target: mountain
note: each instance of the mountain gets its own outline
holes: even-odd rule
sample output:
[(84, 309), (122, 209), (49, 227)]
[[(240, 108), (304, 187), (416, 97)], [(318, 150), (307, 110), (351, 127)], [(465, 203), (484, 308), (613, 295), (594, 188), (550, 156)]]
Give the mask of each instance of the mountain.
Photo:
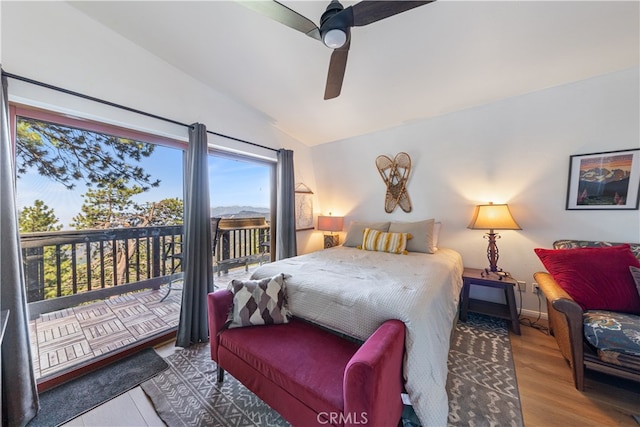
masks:
[(264, 208), (248, 206), (223, 206), (219, 207), (212, 207), (210, 211), (212, 217), (231, 218), (265, 217), (268, 221), (270, 218), (270, 211), (268, 208)]
[(625, 170), (617, 169), (610, 170), (606, 168), (594, 168), (580, 172), (577, 205), (613, 205), (626, 203), (630, 182), (630, 172)]
[(608, 183), (628, 179), (630, 175), (630, 171), (626, 171), (621, 169), (616, 169), (610, 170), (606, 168), (594, 168), (587, 170), (581, 170), (579, 178), (580, 181), (591, 182)]

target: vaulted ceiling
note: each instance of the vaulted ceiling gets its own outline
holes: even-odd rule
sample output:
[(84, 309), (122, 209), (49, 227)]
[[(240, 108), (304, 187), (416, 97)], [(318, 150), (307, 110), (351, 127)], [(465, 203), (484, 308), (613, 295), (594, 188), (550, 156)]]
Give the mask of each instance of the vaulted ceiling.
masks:
[[(309, 146), (339, 140), (433, 117), (639, 65), (640, 52), (640, 3), (632, 1), (461, 1), (440, 0), (352, 31), (351, 46), (341, 95), (333, 100), (322, 100), (331, 51), (320, 42), (231, 1), (92, 1), (70, 2), (79, 10), (203, 83), (263, 113), (280, 129)], [(283, 1), (285, 5), (317, 23), (329, 1)], [(345, 7), (356, 2), (344, 0)]]

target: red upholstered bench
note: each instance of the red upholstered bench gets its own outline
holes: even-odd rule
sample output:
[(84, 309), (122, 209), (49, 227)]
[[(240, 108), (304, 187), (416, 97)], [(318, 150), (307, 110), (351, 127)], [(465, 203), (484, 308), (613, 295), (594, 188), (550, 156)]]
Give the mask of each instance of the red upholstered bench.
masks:
[(351, 426), (394, 426), (399, 424), (403, 406), (401, 401), (404, 342), (404, 324), (397, 320), (387, 320), (362, 344), (340, 336), (310, 323), (295, 318), (286, 324), (224, 329), (233, 298), (232, 292), (224, 290), (208, 294), (209, 327), (211, 339), (211, 358), (218, 363), (218, 381), (223, 381), (224, 370), (228, 372), (295, 426), (328, 425)]

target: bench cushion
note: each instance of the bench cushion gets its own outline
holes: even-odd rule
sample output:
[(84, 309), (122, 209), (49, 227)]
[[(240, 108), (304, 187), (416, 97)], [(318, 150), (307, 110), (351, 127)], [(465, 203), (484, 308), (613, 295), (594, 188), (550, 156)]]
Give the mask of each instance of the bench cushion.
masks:
[(332, 410), (340, 413), (344, 407), (342, 383), (346, 365), (359, 348), (358, 344), (295, 318), (285, 324), (224, 330), (219, 337), (219, 344), (255, 368), (271, 381), (286, 390), (293, 396), (304, 402), (317, 412)]

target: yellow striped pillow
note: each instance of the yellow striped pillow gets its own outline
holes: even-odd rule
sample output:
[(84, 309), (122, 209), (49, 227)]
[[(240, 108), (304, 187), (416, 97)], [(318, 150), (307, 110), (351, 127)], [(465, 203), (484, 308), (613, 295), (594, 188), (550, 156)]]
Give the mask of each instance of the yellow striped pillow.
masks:
[(368, 228), (365, 228), (363, 235), (363, 243), (361, 248), (365, 250), (386, 252), (398, 254), (407, 254), (406, 246), (407, 244), (407, 240), (413, 237), (408, 233), (395, 233), (385, 232)]

